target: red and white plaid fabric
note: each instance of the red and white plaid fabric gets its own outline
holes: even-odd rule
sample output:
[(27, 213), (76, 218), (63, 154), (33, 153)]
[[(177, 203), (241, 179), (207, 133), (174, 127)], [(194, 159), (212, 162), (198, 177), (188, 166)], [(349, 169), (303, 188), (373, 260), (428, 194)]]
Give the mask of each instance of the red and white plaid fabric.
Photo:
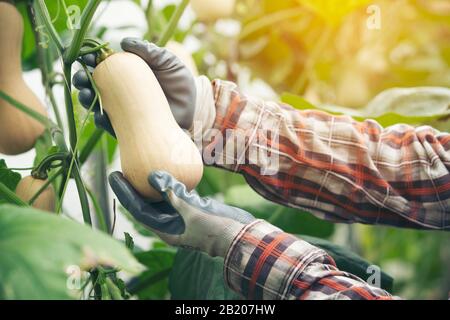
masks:
[[(251, 186), (266, 199), (288, 206), (304, 209), (320, 218), (335, 222), (377, 224), (423, 229), (450, 230), (450, 134), (440, 132), (428, 126), (416, 128), (406, 125), (396, 125), (384, 129), (374, 120), (358, 122), (347, 116), (338, 116), (315, 110), (301, 112), (285, 104), (263, 101), (242, 95), (234, 83), (217, 80), (213, 82), (216, 107), (215, 134), (203, 140), (204, 154), (215, 154), (215, 166), (243, 174)], [(275, 174), (269, 175), (262, 174), (264, 165), (271, 160), (263, 159), (265, 155), (278, 155), (278, 165)], [(239, 133), (241, 141), (245, 141), (245, 148), (228, 148), (227, 144), (235, 143), (225, 135), (228, 129)], [(261, 134), (272, 133), (264, 136), (266, 144), (261, 144)]]
[[(406, 125), (396, 125), (385, 129), (373, 120), (358, 122), (347, 116), (337, 116), (318, 111), (300, 111), (282, 103), (268, 102), (242, 95), (234, 83), (216, 80), (213, 85), (216, 114), (214, 126), (215, 133), (205, 137), (202, 143), (205, 163), (206, 155), (212, 155), (216, 161), (212, 165), (243, 174), (250, 185), (265, 198), (284, 205), (306, 210), (320, 218), (335, 222), (377, 224), (421, 229), (450, 230), (450, 134), (439, 132), (428, 126), (416, 128)], [(225, 263), (225, 277), (228, 284), (246, 297), (257, 299), (392, 299), (385, 291), (370, 286), (362, 280), (337, 269), (332, 258), (323, 251), (266, 223), (258, 221), (244, 229), (235, 240), (228, 253)], [(264, 166), (272, 160), (263, 158), (278, 155), (277, 171), (269, 175), (264, 174)], [(238, 131), (246, 147), (226, 146), (234, 143), (235, 136), (227, 137), (226, 130)], [(249, 152), (254, 149), (265, 152)]]
[(303, 300), (310, 299), (320, 300), (327, 299), (351, 300), (362, 299), (397, 299), (382, 289), (371, 286), (361, 279), (351, 274), (341, 271), (337, 268), (333, 259), (324, 251), (302, 240), (283, 232), (269, 223), (258, 220), (244, 228), (234, 241), (226, 257), (224, 267), (224, 277), (228, 286), (248, 299), (257, 300), (299, 299)]

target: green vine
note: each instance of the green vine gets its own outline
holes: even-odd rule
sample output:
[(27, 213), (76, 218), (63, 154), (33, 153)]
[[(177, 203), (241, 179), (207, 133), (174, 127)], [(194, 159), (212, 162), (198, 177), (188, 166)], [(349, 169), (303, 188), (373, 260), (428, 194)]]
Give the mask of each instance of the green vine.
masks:
[(168, 25), (163, 33), (163, 34), (158, 42), (158, 46), (164, 47), (172, 37), (175, 32), (178, 25), (178, 23), (188, 4), (189, 4), (190, 0), (183, 0), (180, 4), (176, 9), (170, 20)]
[(48, 172), (49, 170), (55, 168), (53, 164), (56, 160), (60, 163), (56, 166), (59, 167), (65, 165), (70, 156), (68, 153), (63, 152), (59, 152), (57, 153), (51, 154), (45, 157), (36, 168), (33, 169), (31, 173), (32, 176), (37, 179), (46, 180), (48, 177)]

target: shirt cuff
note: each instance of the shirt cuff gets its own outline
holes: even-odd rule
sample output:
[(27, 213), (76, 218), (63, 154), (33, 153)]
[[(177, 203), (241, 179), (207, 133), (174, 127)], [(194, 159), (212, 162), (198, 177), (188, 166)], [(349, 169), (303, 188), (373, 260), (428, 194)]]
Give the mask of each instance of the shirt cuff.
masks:
[(192, 126), (189, 131), (192, 136), (200, 135), (201, 138), (205, 132), (213, 127), (216, 117), (216, 113), (214, 96), (213, 87), (209, 79), (205, 76), (200, 76), (195, 79), (197, 92), (196, 99), (196, 107)]
[(294, 279), (313, 261), (327, 255), (325, 251), (282, 231), (276, 227), (264, 221), (258, 220), (244, 227), (234, 240), (225, 258), (224, 269), (224, 278), (227, 285), (235, 291), (240, 292), (246, 299), (264, 300), (287, 299), (291, 298), (290, 290)]

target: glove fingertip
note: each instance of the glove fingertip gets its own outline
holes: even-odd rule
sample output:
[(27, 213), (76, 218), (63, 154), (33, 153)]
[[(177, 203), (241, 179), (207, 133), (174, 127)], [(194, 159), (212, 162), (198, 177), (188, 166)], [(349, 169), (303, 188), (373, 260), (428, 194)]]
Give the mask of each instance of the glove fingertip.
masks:
[(101, 128), (109, 133), (111, 136), (116, 137), (114, 130), (110, 121), (109, 118), (106, 113), (103, 114), (98, 111), (94, 113), (94, 121), (97, 127)]
[(92, 86), (86, 73), (82, 68), (81, 70), (77, 71), (73, 77), (73, 85), (79, 90), (81, 90), (85, 88), (92, 88)]
[(124, 179), (123, 174), (123, 173), (119, 171), (114, 171), (116, 172), (113, 172), (109, 175), (108, 180), (111, 186), (113, 185), (117, 185), (117, 183)]
[(91, 88), (87, 88), (85, 87), (80, 90), (78, 94), (78, 99), (83, 107), (86, 109), (89, 109), (95, 97), (95, 95), (92, 89)]
[(97, 55), (94, 53), (89, 53), (91, 54), (87, 54), (83, 56), (82, 55), (82, 59), (85, 63), (85, 64), (91, 67), (95, 68), (97, 64)]
[(129, 52), (134, 53), (139, 55), (141, 53), (148, 43), (148, 42), (142, 40), (137, 38), (131, 37), (127, 37), (122, 40), (120, 45), (123, 50)]

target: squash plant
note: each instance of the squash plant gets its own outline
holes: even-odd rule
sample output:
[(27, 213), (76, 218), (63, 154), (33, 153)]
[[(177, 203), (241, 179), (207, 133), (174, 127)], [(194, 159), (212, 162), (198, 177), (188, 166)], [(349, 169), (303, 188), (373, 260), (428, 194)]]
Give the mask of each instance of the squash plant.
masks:
[[(68, 298), (123, 299), (137, 293), (139, 288), (150, 287), (154, 298), (167, 297), (167, 280), (160, 291), (161, 281), (167, 278), (176, 251), (160, 243), (158, 249), (143, 253), (134, 248), (133, 239), (126, 233), (122, 244), (113, 239), (115, 216), (111, 217), (111, 205), (108, 201), (106, 179), (106, 166), (113, 156), (117, 143), (94, 126), (89, 112), (82, 112), (78, 106), (71, 82), (73, 66), (79, 63), (83, 69), (87, 67), (81, 58), (86, 54), (96, 52), (105, 59), (109, 52), (108, 45), (100, 40), (100, 32), (91, 27), (93, 17), (102, 0), (81, 1), (63, 0), (54, 1), (36, 0), (1, 0), (0, 6), (1, 25), (0, 38), (4, 44), (0, 51), (0, 110), (2, 122), (1, 131), (0, 152), (13, 155), (25, 152), (35, 146), (36, 158), (32, 168), (8, 168), (3, 160), (0, 170), (0, 225), (2, 230), (14, 229), (9, 232), (2, 231), (0, 242), (2, 257), (0, 264), (0, 298)], [(154, 28), (153, 36), (163, 47), (178, 31), (177, 24), (189, 1), (183, 0), (179, 6), (171, 7), (160, 14), (152, 10), (152, 1), (147, 4), (146, 12), (159, 15), (160, 26)], [(61, 218), (64, 199), (70, 179), (75, 182), (85, 227), (78, 226), (74, 221)], [(45, 108), (23, 81), (21, 66), (26, 70), (39, 68), (52, 114), (48, 116)], [(182, 169), (178, 177), (192, 187), (199, 183), (202, 170), (201, 159), (192, 142), (179, 129), (173, 137), (178, 143), (182, 137), (199, 168), (191, 168), (199, 174), (182, 177)], [(118, 54), (100, 65), (94, 75), (100, 91), (118, 76), (102, 71), (102, 64), (112, 66), (117, 58), (127, 58), (132, 66), (135, 59), (129, 54)], [(81, 174), (82, 166), (94, 160), (99, 169), (95, 189), (90, 189)], [(154, 83), (167, 110), (155, 109), (168, 119), (169, 108), (156, 80), (149, 69), (148, 75)], [(144, 264), (148, 269), (127, 286), (118, 273), (124, 271), (131, 275), (138, 275)], [(54, 91), (56, 86), (63, 86), (65, 111), (62, 115)], [(145, 170), (148, 166), (128, 162), (123, 169), (126, 174), (136, 170)], [(18, 279), (23, 276), (24, 266), (29, 265), (28, 276), (29, 282), (26, 286)], [(146, 174), (136, 171), (137, 184), (145, 189), (142, 179)], [(19, 171), (31, 169), (31, 175), (20, 179)], [(138, 148), (123, 150), (126, 156), (138, 152)], [(104, 94), (105, 109), (114, 106)], [(11, 239), (19, 244), (15, 249), (7, 247)], [(55, 60), (62, 64), (61, 74), (54, 67)], [(72, 17), (73, 7), (80, 9), (79, 17)], [(122, 135), (117, 123), (116, 129), (120, 142)], [(153, 157), (153, 162), (170, 163)], [(136, 76), (135, 69), (131, 68), (129, 76)], [(154, 194), (149, 190), (143, 190), (143, 194)], [(161, 262), (164, 269), (154, 265)], [(160, 249), (164, 252), (161, 260)]]
[[(34, 144), (36, 158), (31, 168), (8, 168), (4, 160), (0, 160), (0, 298), (63, 299), (75, 298), (96, 299), (127, 299), (131, 296), (146, 299), (176, 298), (207, 299), (234, 299), (239, 297), (224, 286), (222, 274), (223, 259), (211, 258), (201, 253), (168, 247), (140, 225), (121, 207), (115, 208), (108, 196), (106, 180), (107, 167), (111, 163), (117, 148), (117, 141), (94, 126), (92, 116), (79, 107), (71, 82), (73, 66), (87, 67), (79, 57), (91, 52), (108, 53), (108, 44), (101, 39), (106, 29), (94, 25), (93, 18), (100, 4), (109, 0), (0, 0), (0, 8), (6, 7), (15, 14), (7, 14), (7, 19), (0, 18), (0, 41), (16, 44), (12, 53), (4, 43), (0, 49), (0, 121), (15, 116), (30, 123), (26, 137), (13, 136), (7, 139), (5, 145), (15, 145), (13, 138), (19, 139), (25, 146), (9, 153), (23, 152)], [(203, 178), (197, 188), (200, 194), (207, 196), (220, 195), (226, 203), (243, 207), (257, 217), (265, 219), (289, 232), (306, 236), (308, 241), (327, 250), (335, 259), (339, 267), (363, 278), (369, 263), (348, 250), (326, 241), (334, 232), (335, 225), (317, 219), (307, 213), (270, 203), (252, 191), (240, 176), (206, 167)], [(235, 63), (236, 52), (225, 52), (212, 48), (208, 33), (214, 33), (214, 19), (231, 16), (235, 0), (224, 1), (209, 15), (204, 1), (192, 1), (192, 7), (199, 18), (183, 29), (178, 23), (190, 0), (184, 0), (157, 10), (152, 1), (129, 0), (141, 8), (147, 19), (147, 29), (144, 37), (182, 56), (192, 70), (214, 76), (214, 68), (204, 58), (207, 52), (214, 55), (216, 65), (224, 61), (228, 66), (227, 78), (233, 80), (232, 68)], [(49, 118), (23, 82), (19, 56), (24, 70), (39, 68), (51, 113)], [(152, 239), (151, 250), (143, 250), (134, 244), (133, 238), (127, 233), (121, 235), (113, 234), (117, 214), (126, 216), (140, 235)], [(65, 218), (63, 204), (70, 179), (75, 182), (84, 225)], [(243, 44), (255, 35), (264, 34), (269, 22), (260, 17), (245, 20), (241, 36)], [(187, 35), (193, 35), (206, 43), (193, 57), (179, 51), (181, 46), (172, 40), (182, 42)], [(93, 74), (99, 93), (114, 80), (114, 75), (100, 71)], [(283, 100), (297, 108), (317, 108), (297, 96), (285, 93)], [(123, 170), (133, 166), (125, 157), (138, 151), (131, 143), (128, 149), (121, 144)], [(91, 185), (82, 177), (81, 170), (88, 164), (94, 167), (96, 177)], [(400, 111), (393, 121), (423, 121), (423, 115), (415, 117)], [(383, 272), (381, 286), (391, 291), (394, 280)], [(55, 93), (57, 86), (64, 89), (64, 108), (58, 105)], [(448, 115), (448, 110), (437, 110), (426, 120), (438, 120)], [(196, 185), (201, 175), (201, 163), (195, 169), (198, 174), (187, 182), (192, 188)], [(19, 131), (15, 122), (10, 121), (7, 134)], [(392, 121), (392, 115), (387, 118), (385, 110), (377, 110), (379, 118)], [(106, 111), (114, 106), (106, 95), (103, 102)], [(19, 173), (25, 169), (31, 170), (31, 175), (22, 179)], [(2, 33), (4, 24), (14, 28), (12, 33)], [(23, 20), (23, 47), (20, 51), (21, 25)], [(332, 112), (357, 112), (336, 107)], [(61, 73), (54, 67), (56, 60), (62, 67)], [(366, 117), (370, 113), (358, 112), (355, 116)], [(12, 75), (3, 71), (14, 67)], [(139, 172), (135, 175), (141, 179), (146, 175)], [(207, 28), (195, 28), (198, 22)], [(121, 131), (115, 128), (121, 143)], [(151, 190), (142, 189), (142, 193), (151, 194)], [(126, 103), (126, 92), (121, 103)], [(229, 46), (238, 51), (239, 46)], [(0, 135), (0, 149), (3, 142)], [(2, 79), (4, 73), (8, 79)]]

